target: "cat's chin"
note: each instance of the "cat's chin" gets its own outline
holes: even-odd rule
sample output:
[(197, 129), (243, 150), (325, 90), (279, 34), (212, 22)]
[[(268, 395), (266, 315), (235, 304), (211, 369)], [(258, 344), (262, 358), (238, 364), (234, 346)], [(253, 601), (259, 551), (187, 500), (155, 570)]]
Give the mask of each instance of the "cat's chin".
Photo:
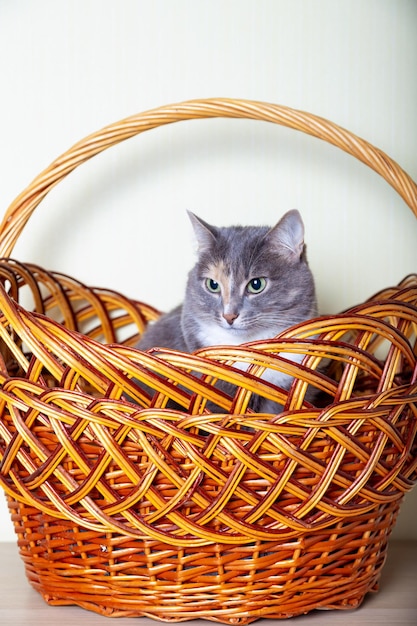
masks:
[(245, 328), (241, 328), (237, 325), (228, 326), (221, 326), (217, 324), (206, 325), (205, 323), (204, 328), (200, 328), (198, 335), (198, 339), (204, 347), (219, 345), (236, 345), (268, 338), (265, 330), (256, 332), (252, 329)]

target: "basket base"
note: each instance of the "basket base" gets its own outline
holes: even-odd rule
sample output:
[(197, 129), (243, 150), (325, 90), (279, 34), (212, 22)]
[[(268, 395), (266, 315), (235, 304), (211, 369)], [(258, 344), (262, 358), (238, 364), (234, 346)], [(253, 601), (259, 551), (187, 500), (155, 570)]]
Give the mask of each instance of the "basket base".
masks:
[(50, 605), (76, 605), (107, 617), (147, 617), (162, 621), (183, 621), (201, 618), (228, 624), (247, 624), (261, 618), (283, 619), (307, 613), (316, 609), (354, 609), (360, 605), (368, 592), (376, 590), (386, 556), (388, 538), (394, 525), (399, 507), (398, 501), (382, 505), (371, 514), (336, 524), (330, 528), (288, 540), (234, 546), (217, 544), (201, 547), (181, 548), (148, 540), (144, 541), (110, 533), (98, 533), (77, 527), (69, 521), (55, 519), (9, 498), (9, 506), (18, 537), (18, 543), (29, 581)]
[[(300, 611), (295, 606), (296, 612), (290, 613), (280, 610), (282, 600), (269, 595), (265, 597), (265, 606), (251, 610), (250, 603), (246, 600), (240, 600), (238, 609), (233, 607), (233, 598), (229, 601), (223, 598), (222, 603), (223, 607), (215, 607), (216, 602), (214, 597), (205, 603), (201, 601), (189, 602), (188, 595), (185, 604), (182, 596), (168, 599), (157, 595), (152, 602), (152, 606), (148, 605), (141, 607), (139, 602), (135, 603), (132, 609), (115, 607), (111, 608), (106, 594), (112, 591), (105, 592), (102, 598), (103, 604), (99, 604), (83, 599), (81, 594), (75, 592), (72, 598), (66, 593), (66, 598), (53, 597), (43, 594), (36, 584), (32, 583), (33, 587), (40, 592), (46, 603), (51, 606), (66, 606), (75, 605), (106, 617), (118, 618), (123, 617), (146, 617), (163, 622), (177, 622), (201, 619), (227, 624), (246, 625), (260, 619), (287, 619), (310, 613), (315, 610), (355, 610), (361, 605), (368, 593), (374, 593), (378, 591), (378, 583), (358, 597), (355, 590), (355, 597), (349, 598), (352, 581), (349, 581), (335, 592), (334, 604), (328, 605), (329, 599), (329, 590), (323, 590), (322, 598), (324, 606), (316, 605), (320, 598), (320, 594), (316, 594), (310, 602), (304, 600), (304, 610)], [(241, 607), (248, 605), (246, 611)], [(185, 610), (184, 605), (189, 604)], [(260, 602), (257, 598), (256, 605)]]

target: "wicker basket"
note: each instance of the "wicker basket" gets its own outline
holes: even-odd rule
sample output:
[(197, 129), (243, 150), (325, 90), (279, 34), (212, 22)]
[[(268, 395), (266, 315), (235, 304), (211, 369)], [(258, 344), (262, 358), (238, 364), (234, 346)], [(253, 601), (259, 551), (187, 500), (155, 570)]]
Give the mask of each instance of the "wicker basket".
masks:
[[(0, 481), (6, 493), (28, 579), (50, 605), (76, 604), (108, 616), (143, 616), (174, 621), (202, 618), (228, 623), (248, 623), (262, 617), (284, 618), (320, 608), (351, 608), (359, 605), (367, 592), (376, 589), (401, 500), (417, 479), (417, 385), (416, 381), (417, 277), (413, 275), (342, 315), (318, 319), (293, 328), (273, 340), (246, 346), (211, 348), (192, 355), (167, 350), (143, 354), (132, 347), (147, 322), (158, 315), (157, 310), (109, 290), (88, 288), (74, 279), (8, 258), (31, 213), (52, 187), (83, 162), (107, 148), (141, 132), (176, 121), (212, 117), (248, 118), (278, 123), (328, 141), (363, 161), (386, 179), (417, 215), (417, 187), (395, 162), (369, 144), (326, 120), (281, 106), (236, 100), (203, 100), (161, 108), (119, 122), (81, 141), (40, 174), (9, 208), (0, 229), (1, 323), (0, 388)], [(247, 405), (252, 392), (281, 400), (285, 410), (277, 416), (252, 413)], [(259, 378), (266, 366), (290, 373), (296, 380), (287, 394)], [(313, 406), (303, 399), (308, 385), (315, 385), (324, 395), (322, 406)], [(230, 398), (213, 386), (219, 378), (237, 384), (236, 393)], [(306, 354), (301, 366), (285, 359), (280, 352)], [(208, 413), (206, 401), (216, 402), (224, 413)], [(247, 374), (232, 366), (235, 360), (249, 363)], [(134, 380), (144, 381), (155, 393), (145, 394)], [(166, 408), (170, 398), (184, 410)], [(329, 365), (324, 375), (319, 368), (324, 359)], [(137, 403), (125, 401), (126, 393)]]

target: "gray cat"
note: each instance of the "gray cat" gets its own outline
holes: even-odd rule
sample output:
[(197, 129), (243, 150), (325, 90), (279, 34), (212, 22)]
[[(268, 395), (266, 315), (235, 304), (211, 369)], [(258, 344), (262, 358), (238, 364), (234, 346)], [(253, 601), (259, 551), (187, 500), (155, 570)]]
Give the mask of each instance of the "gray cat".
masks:
[[(204, 347), (219, 345), (236, 345), (257, 340), (272, 338), (292, 325), (314, 317), (317, 313), (314, 281), (306, 259), (306, 250), (304, 242), (304, 227), (300, 214), (296, 209), (285, 214), (273, 228), (245, 226), (217, 227), (210, 225), (192, 213), (188, 213), (198, 242), (198, 260), (189, 275), (183, 304), (162, 316), (146, 330), (137, 346), (141, 351), (153, 347), (170, 348), (190, 353)], [(288, 375), (270, 370), (262, 377), (288, 390), (292, 380)], [(260, 412), (277, 412), (283, 409), (275, 403), (255, 397), (250, 406)], [(301, 356), (293, 354), (285, 357), (298, 361), (303, 360)]]

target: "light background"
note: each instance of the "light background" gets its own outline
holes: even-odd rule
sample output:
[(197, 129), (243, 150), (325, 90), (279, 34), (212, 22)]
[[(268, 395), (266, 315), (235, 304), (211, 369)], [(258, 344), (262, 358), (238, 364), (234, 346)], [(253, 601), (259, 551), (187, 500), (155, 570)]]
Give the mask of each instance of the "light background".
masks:
[[(246, 98), (282, 104), (321, 115), (360, 135), (393, 157), (413, 178), (417, 180), (416, 144), (417, 132), (417, 1), (411, 0), (113, 0), (0, 0), (0, 199), (4, 210), (35, 176), (75, 142), (103, 126), (148, 109), (193, 98), (218, 97)], [(194, 248), (186, 208), (215, 224), (274, 224), (287, 209), (298, 207), (305, 221), (310, 263), (316, 276), (321, 311), (332, 313), (355, 304), (417, 269), (417, 220), (396, 193), (375, 173), (337, 149), (299, 133), (268, 124), (233, 120), (213, 120), (180, 124), (156, 130), (126, 142), (93, 159), (62, 182), (35, 211), (11, 256), (71, 275), (87, 283), (114, 288), (166, 310), (181, 301), (187, 272), (193, 261)], [(395, 531), (396, 537), (417, 538), (417, 488), (407, 499)], [(8, 514), (1, 498), (0, 540), (15, 539)]]

